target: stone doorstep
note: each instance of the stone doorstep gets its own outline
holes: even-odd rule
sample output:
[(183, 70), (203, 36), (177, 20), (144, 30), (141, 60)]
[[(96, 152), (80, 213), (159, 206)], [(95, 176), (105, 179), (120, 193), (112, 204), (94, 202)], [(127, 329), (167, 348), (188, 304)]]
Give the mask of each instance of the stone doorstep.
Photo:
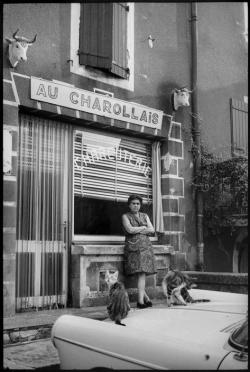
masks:
[[(3, 330), (3, 346), (10, 346), (14, 344), (20, 344), (26, 342), (42, 339), (46, 339), (51, 337), (51, 330), (53, 326), (54, 322), (43, 325), (35, 325), (17, 328)], [(103, 320), (107, 318), (107, 315), (99, 313), (99, 314), (85, 314), (84, 317), (89, 318), (100, 320)]]
[(36, 326), (38, 327), (33, 326), (31, 330), (27, 326), (24, 331), (23, 327), (18, 330), (4, 330), (3, 339), (3, 345), (5, 346), (9, 346), (19, 344), (36, 340), (50, 338), (51, 336), (51, 331), (53, 324), (49, 324), (51, 325), (43, 326)]
[[(64, 314), (58, 314), (58, 316), (53, 318), (49, 323), (43, 324), (39, 324), (15, 327), (11, 328), (7, 327), (3, 330), (3, 342), (4, 346), (10, 346), (14, 344), (20, 344), (41, 339), (46, 339), (51, 337), (51, 330), (53, 325), (57, 318)], [(89, 311), (81, 315), (81, 316), (94, 319), (103, 320), (107, 318), (108, 314), (104, 311), (94, 312)]]

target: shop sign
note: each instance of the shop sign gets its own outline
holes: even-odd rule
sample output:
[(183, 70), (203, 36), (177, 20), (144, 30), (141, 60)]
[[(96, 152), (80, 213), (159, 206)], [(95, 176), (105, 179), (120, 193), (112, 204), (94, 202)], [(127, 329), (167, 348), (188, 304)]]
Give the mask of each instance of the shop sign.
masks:
[(121, 100), (113, 97), (108, 97), (104, 95), (77, 88), (67, 85), (34, 77), (31, 77), (31, 99), (73, 109), (127, 122), (160, 130), (162, 123), (163, 111), (158, 110), (144, 106), (139, 104)]

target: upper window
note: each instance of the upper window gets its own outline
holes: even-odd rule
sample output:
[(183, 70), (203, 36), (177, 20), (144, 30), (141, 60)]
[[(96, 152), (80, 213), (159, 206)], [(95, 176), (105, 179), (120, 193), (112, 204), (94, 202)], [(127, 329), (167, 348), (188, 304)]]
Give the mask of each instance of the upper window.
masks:
[(127, 14), (129, 11), (129, 6), (124, 3), (81, 3), (80, 28), (79, 51), (79, 61), (80, 65), (91, 66), (111, 73), (119, 77), (126, 79), (129, 75), (127, 44)]
[(134, 3), (106, 3), (71, 3), (71, 37), (70, 60), (71, 58), (70, 71), (73, 73), (108, 84), (134, 91)]

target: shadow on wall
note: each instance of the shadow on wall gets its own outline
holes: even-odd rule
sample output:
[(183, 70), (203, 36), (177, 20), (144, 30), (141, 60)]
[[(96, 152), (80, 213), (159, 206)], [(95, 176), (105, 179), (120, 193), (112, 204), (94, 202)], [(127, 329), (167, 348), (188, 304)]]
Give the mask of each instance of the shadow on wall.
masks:
[(173, 115), (174, 113), (173, 107), (171, 101), (171, 93), (174, 89), (178, 87), (176, 83), (172, 82), (167, 82), (169, 83), (163, 83), (159, 85), (158, 89), (157, 94), (159, 101), (159, 107), (161, 107), (165, 113), (170, 114), (168, 115)]

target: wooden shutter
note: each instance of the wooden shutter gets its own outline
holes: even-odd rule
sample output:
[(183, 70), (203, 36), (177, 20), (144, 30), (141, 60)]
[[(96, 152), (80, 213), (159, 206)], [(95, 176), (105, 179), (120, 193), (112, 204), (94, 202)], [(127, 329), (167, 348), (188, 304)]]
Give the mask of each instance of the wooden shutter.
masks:
[(112, 58), (112, 18), (113, 10), (112, 3), (85, 3), (81, 5), (80, 32), (79, 52), (80, 60), (80, 64), (87, 65), (99, 68), (110, 69)]
[(123, 78), (127, 78), (128, 74), (127, 63), (127, 12), (129, 8), (122, 3), (85, 3), (81, 5), (80, 28), (79, 53), (79, 62), (80, 64), (102, 69), (112, 72), (114, 74)]
[(232, 154), (233, 156), (244, 155), (248, 155), (248, 104), (241, 101), (234, 99), (230, 99), (231, 121), (231, 140)]
[[(115, 143), (116, 138), (109, 136), (103, 136), (98, 140), (98, 134), (92, 134), (93, 137), (88, 140), (84, 139), (88, 132), (76, 131), (74, 138), (74, 194), (83, 196), (84, 197), (105, 199), (123, 201), (127, 201), (129, 195), (134, 193), (140, 195), (146, 203), (151, 202), (152, 198), (151, 158), (151, 143), (137, 142), (124, 138)], [(102, 143), (103, 155), (101, 153), (100, 143)], [(96, 145), (93, 138), (97, 138)], [(105, 151), (105, 144), (109, 150)], [(107, 138), (106, 143), (104, 137)]]
[(122, 3), (114, 3), (113, 6), (113, 50), (112, 48), (113, 54), (112, 65), (111, 72), (123, 78), (127, 78), (129, 73), (127, 66), (127, 15), (129, 7)]

